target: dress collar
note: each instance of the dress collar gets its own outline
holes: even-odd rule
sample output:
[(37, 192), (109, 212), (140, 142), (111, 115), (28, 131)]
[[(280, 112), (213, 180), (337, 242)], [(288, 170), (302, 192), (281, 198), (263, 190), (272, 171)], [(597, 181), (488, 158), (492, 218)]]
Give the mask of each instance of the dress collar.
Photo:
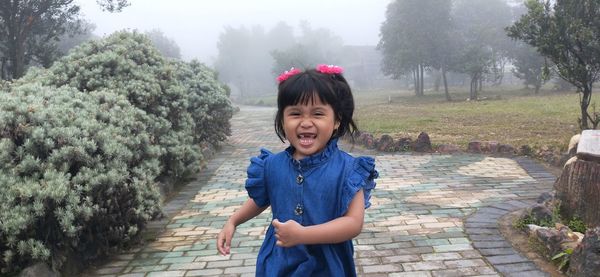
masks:
[(337, 142), (339, 138), (334, 138), (329, 141), (324, 149), (321, 151), (312, 155), (305, 157), (298, 161), (293, 158), (293, 154), (295, 149), (291, 144), (285, 151), (290, 159), (294, 165), (299, 165), (303, 168), (309, 168), (320, 164), (328, 160), (330, 156), (331, 156), (333, 152), (338, 150)]

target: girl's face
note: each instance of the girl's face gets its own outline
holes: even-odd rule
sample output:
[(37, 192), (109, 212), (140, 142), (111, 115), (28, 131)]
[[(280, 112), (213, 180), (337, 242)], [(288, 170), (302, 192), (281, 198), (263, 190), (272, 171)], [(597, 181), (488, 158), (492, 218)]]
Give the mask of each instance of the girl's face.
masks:
[(303, 158), (316, 153), (324, 149), (331, 137), (335, 129), (339, 128), (339, 123), (335, 118), (333, 108), (328, 104), (323, 104), (320, 98), (316, 96), (305, 105), (301, 103), (285, 107), (283, 113), (283, 128), (287, 139), (295, 149), (293, 156), (294, 159), (299, 160)]

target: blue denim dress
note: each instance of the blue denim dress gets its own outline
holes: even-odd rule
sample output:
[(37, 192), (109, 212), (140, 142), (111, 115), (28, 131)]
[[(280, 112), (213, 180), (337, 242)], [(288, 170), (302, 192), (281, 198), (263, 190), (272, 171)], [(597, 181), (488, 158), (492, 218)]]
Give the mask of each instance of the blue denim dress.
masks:
[[(337, 139), (332, 139), (324, 150), (299, 161), (293, 160), (292, 155), (294, 150), (291, 146), (276, 155), (262, 148), (260, 155), (252, 158), (248, 171), (248, 178), (245, 185), (249, 195), (259, 207), (271, 205), (273, 219), (277, 218), (281, 223), (292, 219), (304, 226), (321, 224), (342, 216), (347, 212), (350, 203), (356, 193), (362, 188), (365, 196), (365, 209), (370, 206), (369, 200), (371, 191), (375, 186), (374, 180), (379, 175), (375, 169), (374, 159), (370, 157), (353, 157), (337, 148)], [(275, 228), (270, 224), (258, 255), (256, 272), (256, 276), (356, 276), (353, 254), (353, 245), (351, 240), (335, 244), (299, 245), (287, 248), (276, 246)]]

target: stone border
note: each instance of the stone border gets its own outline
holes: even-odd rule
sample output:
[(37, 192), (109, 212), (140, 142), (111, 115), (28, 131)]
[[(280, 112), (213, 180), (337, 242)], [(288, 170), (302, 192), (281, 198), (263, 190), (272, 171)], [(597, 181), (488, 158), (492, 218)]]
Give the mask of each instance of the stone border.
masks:
[[(474, 248), (478, 250), (493, 267), (499, 272), (506, 276), (551, 276), (547, 272), (541, 271), (535, 263), (515, 250), (510, 242), (506, 240), (500, 231), (499, 222), (503, 216), (516, 211), (521, 210), (534, 204), (536, 202), (531, 199), (524, 199), (522, 200), (513, 200), (501, 203), (497, 203), (481, 208), (471, 215), (465, 221), (465, 231), (472, 242)], [(517, 157), (513, 159), (532, 177), (539, 182), (554, 182), (557, 177), (550, 173), (543, 167), (532, 160), (524, 157)]]

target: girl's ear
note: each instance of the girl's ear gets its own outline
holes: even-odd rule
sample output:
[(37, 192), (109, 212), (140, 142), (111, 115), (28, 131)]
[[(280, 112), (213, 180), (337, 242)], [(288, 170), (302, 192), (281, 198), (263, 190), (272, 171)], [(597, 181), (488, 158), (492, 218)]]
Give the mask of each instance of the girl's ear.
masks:
[(336, 120), (334, 125), (334, 129), (337, 130), (338, 129), (340, 125), (340, 121), (338, 120)]

